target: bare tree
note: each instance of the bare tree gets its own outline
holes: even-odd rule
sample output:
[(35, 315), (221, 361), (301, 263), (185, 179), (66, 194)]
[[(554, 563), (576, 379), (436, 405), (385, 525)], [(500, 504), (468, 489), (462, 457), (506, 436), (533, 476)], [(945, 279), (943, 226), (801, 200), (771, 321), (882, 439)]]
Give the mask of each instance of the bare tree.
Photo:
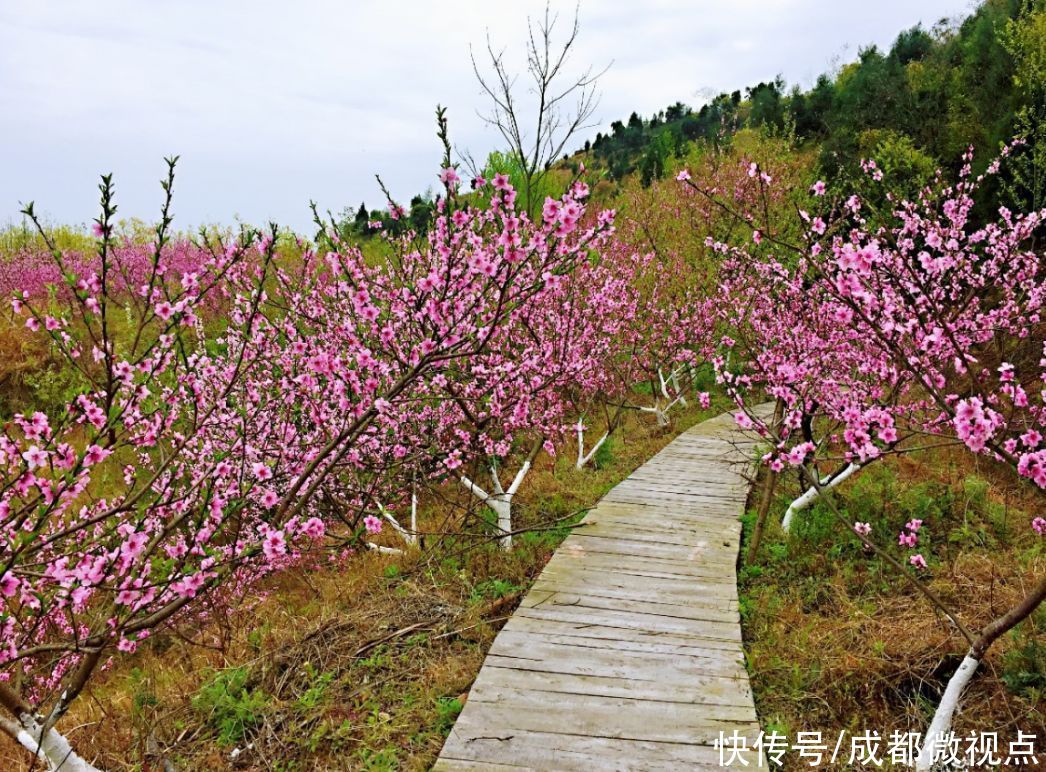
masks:
[(536, 22), (528, 18), (527, 71), (530, 82), (529, 89), (536, 101), (536, 114), (528, 117), (520, 103), (516, 88), (517, 74), (510, 73), (504, 59), (504, 50), (495, 51), (488, 32), (486, 47), (490, 68), (486, 76), (481, 70), (474, 51), (470, 51), (474, 73), (491, 104), (489, 113), (479, 113), (483, 120), (498, 130), (509, 146), (509, 153), (520, 169), (525, 207), (531, 212), (540, 182), (550, 165), (561, 153), (572, 136), (587, 127), (598, 105), (599, 96), (594, 86), (610, 65), (595, 73), (591, 67), (575, 78), (568, 78), (564, 70), (580, 30), (578, 11), (576, 7), (569, 33), (562, 44), (555, 43), (553, 38), (558, 18), (546, 3), (544, 16)]

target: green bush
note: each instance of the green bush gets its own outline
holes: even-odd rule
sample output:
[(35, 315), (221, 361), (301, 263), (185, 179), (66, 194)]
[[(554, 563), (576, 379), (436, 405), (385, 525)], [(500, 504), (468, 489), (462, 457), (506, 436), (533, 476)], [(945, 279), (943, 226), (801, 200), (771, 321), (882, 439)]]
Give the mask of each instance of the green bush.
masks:
[[(1026, 635), (1024, 641), (1007, 652), (1002, 658), (1001, 679), (1010, 691), (1028, 700), (1033, 704), (1041, 703), (1046, 696), (1046, 644), (1033, 632)], [(1024, 622), (1025, 626), (1034, 624), (1034, 618)], [(1012, 634), (1016, 639), (1020, 634), (1020, 630), (1015, 630)]]
[(217, 741), (221, 745), (232, 745), (242, 740), (248, 731), (260, 723), (269, 700), (268, 695), (259, 689), (247, 690), (248, 671), (246, 665), (216, 672), (200, 689), (192, 701), (194, 709), (203, 714), (208, 724), (218, 731)]

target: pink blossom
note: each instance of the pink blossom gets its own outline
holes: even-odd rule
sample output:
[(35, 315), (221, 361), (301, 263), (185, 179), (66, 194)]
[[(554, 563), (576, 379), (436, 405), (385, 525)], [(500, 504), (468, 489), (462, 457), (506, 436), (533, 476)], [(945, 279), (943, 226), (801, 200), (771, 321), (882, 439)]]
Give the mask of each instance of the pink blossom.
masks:
[(324, 535), (325, 531), (325, 526), (322, 520), (317, 517), (310, 517), (302, 526), (302, 532), (311, 538), (318, 539)]
[(84, 457), (84, 464), (89, 467), (102, 462), (113, 452), (96, 445), (92, 445), (88, 447)]
[(27, 465), (30, 470), (44, 466), (47, 462), (49, 455), (48, 451), (43, 450), (36, 445), (32, 445), (25, 451), (21, 453), (21, 457), (26, 461)]
[(909, 563), (914, 567), (921, 570), (925, 570), (927, 567), (927, 563), (924, 557), (920, 554), (914, 554), (909, 559)]
[(460, 179), (455, 168), (453, 167), (446, 167), (440, 172), (439, 179), (449, 188), (457, 186), (460, 181)]
[(366, 531), (371, 534), (379, 534), (382, 530), (382, 521), (378, 518), (372, 515), (369, 515), (364, 518), (364, 526)]
[(279, 556), (286, 554), (286, 540), (283, 531), (277, 530), (269, 532), (264, 538), (262, 546), (264, 555), (271, 560)]

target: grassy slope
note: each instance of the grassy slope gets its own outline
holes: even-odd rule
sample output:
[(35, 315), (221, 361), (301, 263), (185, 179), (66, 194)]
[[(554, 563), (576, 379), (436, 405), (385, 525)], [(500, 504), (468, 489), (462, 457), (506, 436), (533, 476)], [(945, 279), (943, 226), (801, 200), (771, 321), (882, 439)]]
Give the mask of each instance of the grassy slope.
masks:
[[(799, 516), (793, 536), (772, 528), (755, 563), (741, 572), (742, 614), (748, 660), (763, 729), (777, 729), (793, 738), (797, 731), (823, 731), (834, 740), (843, 729), (852, 734), (875, 729), (886, 739), (893, 730), (920, 732), (926, 726), (946, 682), (960, 662), (966, 647), (947, 621), (887, 565), (864, 551), (854, 536), (839, 538), (840, 526), (823, 504)], [(958, 448), (889, 459), (865, 470), (840, 488), (839, 502), (853, 521), (869, 522), (879, 543), (894, 545), (905, 522), (915, 517), (924, 520), (920, 549), (929, 562), (928, 583), (974, 629), (1005, 611), (1046, 568), (1042, 539), (1030, 529), (1030, 520), (1040, 511), (1036, 493), (1010, 473)], [(1046, 687), (1046, 608), (1040, 610), (997, 644), (967, 693), (953, 729), (964, 738), (971, 731), (999, 731), (1001, 748), (1020, 729), (1043, 734)], [(795, 475), (779, 493), (774, 510), (779, 517), (796, 488)], [(786, 768), (805, 768), (794, 758)]]

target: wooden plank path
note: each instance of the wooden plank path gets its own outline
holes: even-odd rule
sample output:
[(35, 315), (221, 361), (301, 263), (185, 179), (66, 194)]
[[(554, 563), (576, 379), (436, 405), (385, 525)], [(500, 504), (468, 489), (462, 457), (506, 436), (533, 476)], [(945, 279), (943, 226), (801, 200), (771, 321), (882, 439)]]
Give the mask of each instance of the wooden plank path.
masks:
[(462, 711), (433, 769), (440, 771), (474, 769), (592, 770), (597, 769), (720, 769), (720, 752), (712, 746), (720, 732), (744, 734), (750, 747), (760, 732), (743, 658), (735, 570), (754, 439), (741, 433), (728, 413), (687, 430), (608, 493), (558, 549), (516, 611), (494, 641)]

